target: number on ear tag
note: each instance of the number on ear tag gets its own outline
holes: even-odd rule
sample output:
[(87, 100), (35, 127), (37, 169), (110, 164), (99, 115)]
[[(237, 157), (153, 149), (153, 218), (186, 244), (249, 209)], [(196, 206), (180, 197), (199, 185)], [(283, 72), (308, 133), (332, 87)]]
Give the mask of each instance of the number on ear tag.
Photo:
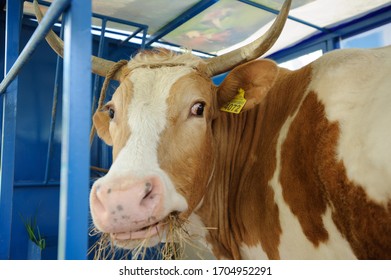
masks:
[(245, 92), (242, 88), (239, 88), (238, 93), (233, 99), (224, 105), (223, 106), (220, 110), (226, 112), (232, 113), (239, 114), (243, 108), (247, 100), (246, 100), (244, 96)]

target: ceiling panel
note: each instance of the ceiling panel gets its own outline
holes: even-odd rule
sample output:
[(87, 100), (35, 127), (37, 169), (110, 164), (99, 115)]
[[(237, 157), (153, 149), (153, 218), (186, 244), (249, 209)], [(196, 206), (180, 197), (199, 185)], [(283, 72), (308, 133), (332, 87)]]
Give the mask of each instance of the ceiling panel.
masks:
[[(203, 52), (218, 55), (239, 47), (249, 42), (266, 31), (276, 17), (276, 13), (281, 7), (284, 0), (159, 0), (150, 1), (144, 0), (92, 0), (93, 12), (97, 14), (148, 26), (148, 41), (153, 39)], [(293, 0), (290, 17), (282, 34), (276, 44), (268, 54), (292, 45), (310, 36), (347, 21), (366, 14), (377, 9), (391, 4), (391, 0)], [(107, 25), (108, 29), (125, 33), (120, 39), (137, 30), (134, 26), (108, 21)], [(25, 13), (32, 14), (31, 3), (25, 1)], [(92, 21), (94, 26), (100, 26), (103, 20), (95, 18)], [(206, 7), (194, 9), (203, 5)]]
[(378, 8), (391, 3), (390, 0), (317, 0), (307, 4), (291, 10), (290, 15), (314, 24), (321, 27), (329, 27), (352, 19), (372, 11)]
[(197, 16), (191, 19), (164, 37), (164, 40), (186, 47), (194, 49), (202, 50), (209, 53), (215, 53), (220, 50), (241, 42), (250, 36), (262, 26), (271, 21), (276, 16), (268, 12), (258, 9), (252, 7), (239, 1), (223, 0), (213, 5)]
[(187, 10), (196, 4), (200, 0), (173, 1), (175, 0), (155, 0), (151, 1), (143, 0), (92, 0), (92, 6), (93, 12), (100, 14), (118, 18), (143, 24), (148, 26), (149, 33), (154, 33)]

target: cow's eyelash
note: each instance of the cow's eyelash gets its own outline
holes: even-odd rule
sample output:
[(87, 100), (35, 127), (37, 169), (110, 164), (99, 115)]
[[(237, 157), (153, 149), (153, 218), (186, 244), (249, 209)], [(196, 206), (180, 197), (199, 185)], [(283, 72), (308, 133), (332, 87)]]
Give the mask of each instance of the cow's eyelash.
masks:
[(102, 109), (102, 111), (106, 112), (111, 120), (112, 119), (113, 119), (115, 115), (115, 111), (114, 106), (111, 105), (113, 104), (106, 104)]

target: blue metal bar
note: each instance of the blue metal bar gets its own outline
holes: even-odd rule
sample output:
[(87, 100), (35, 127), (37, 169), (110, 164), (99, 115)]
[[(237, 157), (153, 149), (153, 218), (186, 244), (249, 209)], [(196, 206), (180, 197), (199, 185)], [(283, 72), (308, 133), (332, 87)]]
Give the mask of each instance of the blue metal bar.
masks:
[(148, 26), (143, 24), (137, 23), (132, 21), (124, 20), (108, 16), (104, 15), (96, 14), (98, 13), (93, 13), (92, 16), (93, 17), (108, 20), (106, 21), (110, 21), (126, 25), (130, 25), (136, 27), (142, 28), (143, 29), (148, 28)]
[(143, 32), (141, 47), (141, 49), (145, 49), (147, 34), (148, 30), (146, 29), (144, 29)]
[[(130, 34), (128, 33), (119, 31), (111, 30), (107, 30), (106, 28), (105, 33), (106, 34), (111, 34), (123, 36), (127, 36)], [(101, 28), (97, 27), (92, 27), (92, 30), (101, 32)], [(136, 38), (140, 38), (139, 36), (135, 36)]]
[[(0, 259), (10, 259), (10, 254), (11, 232), (12, 218), (13, 196), (15, 153), (16, 118), (18, 85), (18, 79), (14, 79), (10, 84), (6, 94), (2, 95), (3, 101), (2, 131), (0, 173)], [(7, 0), (6, 20), (5, 65), (5, 73), (9, 72), (12, 64), (16, 61), (19, 54), (20, 36), (21, 18), (23, 9), (22, 5), (22, 1)]]
[(7, 87), (11, 82), (17, 75), (22, 67), (28, 60), (31, 56), (39, 44), (44, 38), (49, 31), (51, 27), (57, 20), (61, 13), (69, 4), (70, 0), (58, 0), (53, 2), (53, 5), (51, 5), (41, 23), (36, 30), (28, 42), (10, 70), (0, 85), (0, 94), (4, 92)]
[[(48, 146), (47, 153), (46, 164), (44, 181), (46, 185), (47, 184), (49, 180), (49, 178), (51, 162), (53, 147), (53, 141), (54, 133), (56, 122), (56, 116), (57, 110), (58, 96), (60, 81), (60, 73), (62, 69), (62, 60), (59, 56), (57, 57), (56, 66), (55, 80), (54, 84), (53, 97), (52, 105), (51, 120), (49, 134)], [(64, 29), (62, 24), (60, 33), (60, 37), (63, 37), (63, 33)]]
[(89, 145), (89, 137), (91, 110), (91, 0), (71, 0), (71, 5), (64, 17), (64, 59), (63, 90), (63, 123), (62, 146), (61, 169), (59, 239), (58, 254), (58, 259), (86, 259), (88, 246), (88, 209), (90, 152)]
[(17, 182), (18, 181), (14, 182), (14, 187), (16, 188), (20, 187), (37, 186), (49, 186), (47, 187), (54, 186), (59, 186), (60, 184), (60, 182), (58, 181), (51, 181), (47, 182), (43, 181), (25, 181)]
[(128, 41), (132, 38), (136, 36), (142, 29), (143, 28), (138, 28), (138, 29), (126, 38), (120, 42), (119, 41), (119, 45), (121, 45)]
[(146, 43), (146, 46), (150, 46), (150, 45), (166, 35), (184, 23), (200, 13), (209, 7), (219, 1), (217, 0), (202, 0), (186, 11), (177, 17), (152, 35)]

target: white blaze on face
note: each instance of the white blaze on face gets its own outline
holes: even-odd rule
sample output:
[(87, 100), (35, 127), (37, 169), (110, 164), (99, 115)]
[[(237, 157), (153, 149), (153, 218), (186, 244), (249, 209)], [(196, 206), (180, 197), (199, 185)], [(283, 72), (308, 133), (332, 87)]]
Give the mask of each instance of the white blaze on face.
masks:
[(134, 69), (129, 78), (133, 86), (133, 93), (128, 110), (128, 123), (130, 130), (130, 136), (125, 145), (118, 154), (110, 169), (109, 174), (105, 177), (128, 174), (140, 178), (147, 176), (156, 175), (160, 177), (166, 187), (165, 206), (170, 205), (171, 210), (184, 211), (187, 207), (186, 199), (177, 193), (171, 181), (165, 173), (159, 166), (157, 151), (161, 132), (165, 129), (167, 122), (167, 101), (172, 85), (181, 77), (189, 73), (192, 69), (183, 67), (163, 67), (154, 69), (142, 68)]

